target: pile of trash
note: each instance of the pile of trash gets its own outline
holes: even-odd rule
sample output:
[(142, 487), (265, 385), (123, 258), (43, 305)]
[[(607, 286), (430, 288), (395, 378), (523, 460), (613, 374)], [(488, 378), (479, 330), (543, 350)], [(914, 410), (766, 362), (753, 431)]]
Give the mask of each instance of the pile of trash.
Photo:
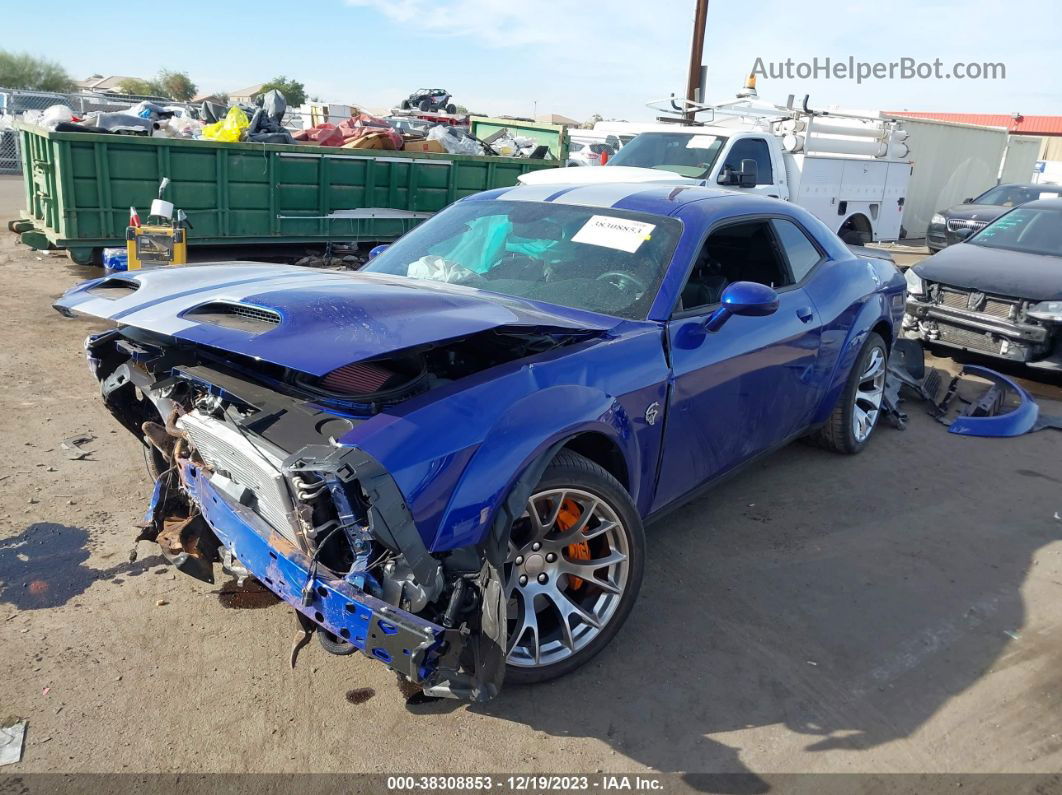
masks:
[(306, 142), (313, 142), (320, 146), (332, 147), (400, 150), (404, 148), (404, 138), (383, 119), (362, 112), (338, 124), (320, 123), (309, 129), (298, 131), (294, 134), (295, 141)]
[(207, 101), (197, 108), (144, 101), (118, 111), (95, 111), (79, 116), (67, 105), (54, 105), (43, 111), (27, 111), (23, 121), (57, 132), (87, 132), (206, 140), (230, 143), (298, 144), (353, 149), (400, 150), (421, 153), (445, 153), (467, 155), (543, 158), (549, 156), (544, 146), (537, 145), (534, 139), (503, 129), (482, 140), (475, 138), (463, 127), (441, 123), (425, 129), (402, 133), (386, 119), (352, 108), (354, 114), (338, 123), (322, 122), (310, 128), (292, 131), (282, 124), (288, 108), (284, 95), (275, 88), (256, 98), (254, 104), (224, 106)]
[(188, 130), (192, 136), (198, 122), (189, 115), (189, 111), (184, 106), (165, 106), (149, 101), (142, 101), (124, 110), (116, 111), (94, 111), (78, 117), (71, 108), (61, 104), (53, 105), (42, 111), (26, 111), (21, 120), (58, 132), (82, 132), (145, 135), (160, 134), (174, 136), (180, 130)]

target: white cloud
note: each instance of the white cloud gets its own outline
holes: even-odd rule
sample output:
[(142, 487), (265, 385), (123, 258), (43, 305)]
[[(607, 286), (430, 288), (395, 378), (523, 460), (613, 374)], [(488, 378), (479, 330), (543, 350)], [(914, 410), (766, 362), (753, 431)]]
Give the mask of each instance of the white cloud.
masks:
[[(823, 80), (766, 81), (759, 87), (764, 98), (782, 102), (787, 94), (810, 93), (819, 106), (842, 104), (853, 107), (1052, 113), (1062, 99), (1051, 66), (1056, 61), (1057, 32), (1062, 26), (1062, 4), (1055, 0), (1014, 0), (1004, 8), (995, 0), (856, 0), (840, 3), (829, 0), (756, 0), (721, 0), (710, 4), (705, 62), (709, 67), (709, 97), (716, 102), (731, 97), (757, 58), (780, 61), (830, 57), (884, 62), (909, 57), (921, 60), (1004, 62), (1008, 68), (1006, 81), (873, 81), (858, 85), (853, 81)], [(413, 33), (460, 40), (493, 53), (483, 64), (483, 71), (461, 91), (461, 102), (491, 111), (528, 112), (531, 98), (538, 98), (540, 110), (586, 115), (595, 112), (632, 118), (649, 116), (645, 101), (684, 91), (694, 0), (612, 0), (608, 3), (576, 3), (557, 0), (346, 0), (347, 4), (368, 9)], [(500, 90), (499, 72), (507, 77), (509, 90)], [(439, 73), (447, 74), (444, 55)]]

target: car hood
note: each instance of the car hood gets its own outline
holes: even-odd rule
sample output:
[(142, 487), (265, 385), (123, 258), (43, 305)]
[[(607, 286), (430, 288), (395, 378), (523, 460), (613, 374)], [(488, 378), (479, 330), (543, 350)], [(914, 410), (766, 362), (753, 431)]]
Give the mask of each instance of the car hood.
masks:
[[(603, 331), (622, 322), (617, 318), (512, 299), (472, 288), (378, 274), (354, 273), (255, 263), (161, 268), (106, 277), (75, 286), (54, 303), (56, 309), (66, 315), (87, 315), (244, 355), (320, 377), (346, 364), (437, 341), (448, 340), (500, 327), (565, 331)], [(213, 302), (242, 311), (265, 310), (276, 325), (249, 325), (238, 320), (229, 325), (219, 324), (215, 313), (209, 321), (197, 317), (194, 311)]]
[(703, 180), (684, 177), (674, 172), (659, 169), (624, 166), (615, 166), (607, 165), (600, 168), (572, 167), (538, 170), (517, 177), (519, 182), (526, 185), (638, 183), (646, 182), (651, 183), (704, 184)]
[(994, 220), (1011, 208), (996, 205), (980, 204), (961, 204), (949, 208), (942, 213), (949, 219), (971, 220), (988, 222)]
[(914, 266), (914, 272), (923, 279), (987, 293), (1039, 301), (1062, 299), (1062, 257), (1019, 252), (964, 243), (960, 243), (949, 247)]

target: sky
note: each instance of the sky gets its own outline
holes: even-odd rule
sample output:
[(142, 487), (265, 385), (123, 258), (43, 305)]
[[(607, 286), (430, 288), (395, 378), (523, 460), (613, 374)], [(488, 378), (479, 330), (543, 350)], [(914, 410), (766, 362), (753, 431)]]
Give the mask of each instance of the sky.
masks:
[[(610, 0), (604, 3), (573, 0), (313, 0), (307, 3), (235, 0), (182, 0), (141, 31), (135, 21), (150, 12), (127, 2), (46, 0), (38, 3), (10, 3), (5, 10), (5, 47), (57, 60), (78, 80), (95, 73), (150, 77), (161, 68), (187, 72), (203, 91), (231, 91), (284, 74), (304, 82), (310, 96), (377, 109), (389, 107), (417, 88), (443, 88), (472, 111), (518, 115), (559, 113), (583, 120), (594, 114), (631, 121), (655, 116), (645, 103), (685, 91), (695, 0)], [(809, 95), (811, 107), (1047, 114), (1062, 114), (1062, 81), (1058, 75), (1062, 3), (1057, 0), (801, 0), (710, 0), (704, 62), (708, 69), (708, 100), (715, 102), (730, 100), (758, 59), (768, 62), (854, 59), (869, 62), (942, 60), (946, 72), (956, 62), (1005, 63), (1005, 80), (917, 80), (759, 79), (760, 98), (783, 104), (788, 94)], [(40, 24), (45, 9), (58, 24)]]

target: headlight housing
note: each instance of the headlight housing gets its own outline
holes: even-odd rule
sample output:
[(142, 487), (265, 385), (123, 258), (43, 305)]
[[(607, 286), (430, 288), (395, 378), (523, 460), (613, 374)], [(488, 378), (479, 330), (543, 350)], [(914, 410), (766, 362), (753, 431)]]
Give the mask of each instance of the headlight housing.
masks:
[(933, 225), (946, 225), (946, 220), (945, 216), (939, 213), (937, 213), (932, 216), (930, 223)]
[(1062, 323), (1062, 300), (1051, 300), (1037, 303), (1031, 306), (1027, 312), (1028, 316), (1044, 321), (1057, 322)]
[(909, 295), (925, 296), (925, 285), (923, 280), (909, 267), (904, 273), (907, 285)]

